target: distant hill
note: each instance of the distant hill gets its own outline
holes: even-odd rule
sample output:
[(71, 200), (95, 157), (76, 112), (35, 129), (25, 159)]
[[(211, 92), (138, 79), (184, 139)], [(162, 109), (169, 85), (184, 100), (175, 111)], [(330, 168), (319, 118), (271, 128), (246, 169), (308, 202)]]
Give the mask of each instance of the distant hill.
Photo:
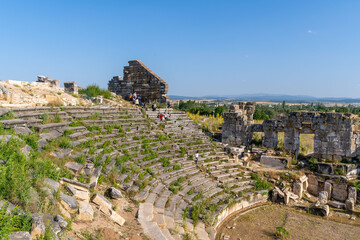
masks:
[(170, 99), (175, 100), (185, 100), (190, 99), (195, 100), (216, 99), (223, 100), (227, 99), (232, 100), (255, 101), (260, 102), (264, 101), (269, 102), (280, 102), (285, 101), (289, 103), (324, 103), (328, 102), (335, 103), (360, 103), (360, 98), (348, 98), (344, 97), (338, 98), (331, 97), (319, 98), (311, 96), (305, 95), (292, 95), (270, 94), (245, 94), (241, 95), (225, 95), (221, 96), (217, 95), (211, 95), (199, 97), (173, 95), (169, 95)]

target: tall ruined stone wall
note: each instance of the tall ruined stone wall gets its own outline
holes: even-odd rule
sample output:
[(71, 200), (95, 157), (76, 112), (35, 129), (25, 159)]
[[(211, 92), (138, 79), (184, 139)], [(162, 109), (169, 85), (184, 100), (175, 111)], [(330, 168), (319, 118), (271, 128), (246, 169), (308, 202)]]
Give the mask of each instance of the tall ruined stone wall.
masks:
[(127, 98), (130, 93), (136, 92), (138, 96), (140, 96), (142, 101), (146, 102), (155, 101), (162, 102), (166, 102), (168, 98), (165, 94), (167, 94), (168, 90), (168, 84), (164, 80), (154, 73), (139, 60), (135, 60), (133, 61), (129, 61), (129, 66), (125, 66), (123, 71), (124, 75), (122, 80), (120, 76), (116, 76), (109, 82), (108, 87), (110, 91), (114, 92), (118, 95), (122, 96), (123, 98)]
[[(223, 142), (233, 145), (249, 145), (253, 132), (265, 132), (262, 143), (264, 147), (271, 148), (276, 148), (278, 144), (278, 132), (284, 132), (284, 146), (287, 151), (297, 156), (299, 151), (300, 143), (300, 134), (314, 134), (314, 156), (321, 158), (336, 159), (357, 157), (360, 158), (360, 121), (356, 115), (340, 113), (299, 112), (292, 112), (288, 117), (280, 117), (275, 120), (267, 120), (263, 122), (262, 127), (257, 124), (253, 124), (248, 119), (252, 120), (251, 111), (243, 111), (239, 110), (238, 112), (230, 112), (224, 114), (223, 136)], [(231, 108), (233, 109), (241, 109), (247, 104), (242, 102), (238, 105)]]
[(222, 128), (222, 142), (232, 145), (238, 145), (236, 146), (244, 145), (248, 145), (252, 138), (252, 132), (251, 130), (253, 122), (253, 115), (255, 108), (255, 103), (247, 102), (249, 103), (241, 102), (240, 101), (239, 105), (234, 105), (230, 107), (230, 113), (224, 113), (223, 118), (224, 116), (224, 122)]

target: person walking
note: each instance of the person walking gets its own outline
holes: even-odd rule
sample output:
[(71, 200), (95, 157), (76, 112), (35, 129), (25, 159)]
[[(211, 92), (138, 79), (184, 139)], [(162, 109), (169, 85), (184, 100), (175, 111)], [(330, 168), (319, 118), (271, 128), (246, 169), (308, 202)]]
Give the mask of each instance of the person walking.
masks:
[(196, 164), (198, 164), (199, 154), (200, 153), (196, 153), (195, 156), (196, 160)]

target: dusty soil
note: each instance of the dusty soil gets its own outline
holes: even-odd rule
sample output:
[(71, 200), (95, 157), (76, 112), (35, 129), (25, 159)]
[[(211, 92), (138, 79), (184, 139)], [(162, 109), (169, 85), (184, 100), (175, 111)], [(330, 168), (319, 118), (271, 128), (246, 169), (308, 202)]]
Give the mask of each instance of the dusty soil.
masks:
[(326, 239), (336, 240), (359, 239), (360, 233), (360, 221), (357, 215), (355, 220), (350, 220), (349, 215), (340, 213), (338, 214), (333, 212), (329, 217), (325, 218), (311, 215), (302, 210), (296, 210), (293, 208), (277, 205), (274, 204), (257, 208), (242, 215), (236, 215), (225, 222), (218, 230), (218, 234), (217, 239), (222, 239), (226, 235), (230, 236), (229, 240), (242, 240), (275, 239), (276, 227), (282, 226), (291, 234), (287, 239), (321, 240)]
[[(92, 222), (81, 222), (76, 220), (72, 223), (71, 228), (72, 228), (67, 234), (77, 239), (81, 240), (85, 239), (110, 240), (121, 240), (125, 239), (134, 240), (139, 240), (148, 239), (144, 234), (142, 229), (136, 217), (137, 212), (138, 208), (132, 201), (128, 199), (124, 196), (125, 197), (118, 200), (110, 200), (112, 203), (116, 212), (126, 220), (123, 226), (117, 225), (100, 211), (94, 203), (90, 203), (94, 210), (94, 218)], [(103, 185), (99, 185), (95, 192), (99, 193), (103, 195), (105, 191), (109, 186), (104, 184)], [(92, 238), (87, 237), (91, 236)]]

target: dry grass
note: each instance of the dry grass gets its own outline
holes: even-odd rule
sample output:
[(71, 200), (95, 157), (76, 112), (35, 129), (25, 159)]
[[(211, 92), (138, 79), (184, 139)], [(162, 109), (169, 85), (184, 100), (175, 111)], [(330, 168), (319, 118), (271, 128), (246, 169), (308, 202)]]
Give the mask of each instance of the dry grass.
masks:
[(290, 234), (287, 239), (310, 239), (314, 240), (327, 239), (339, 240), (346, 239), (358, 239), (360, 232), (360, 228), (358, 224), (358, 220), (352, 221), (345, 217), (339, 217), (335, 215), (327, 218), (320, 217), (309, 214), (303, 211), (277, 205), (272, 205), (258, 208), (243, 215), (239, 215), (232, 217), (225, 222), (218, 231), (218, 236), (224, 234), (230, 236), (229, 240), (236, 240), (241, 235), (241, 239), (254, 240), (262, 239), (267, 240), (276, 239), (276, 227), (284, 227)]
[[(299, 153), (305, 155), (313, 152), (314, 150), (314, 134), (300, 134), (300, 146)], [(260, 132), (255, 132), (253, 135), (253, 143), (255, 143), (257, 145), (261, 145), (262, 139), (264, 135), (264, 133)], [(278, 132), (278, 149), (280, 150), (284, 150), (284, 132), (280, 132), (279, 134)]]
[(224, 120), (223, 121), (223, 117), (218, 115), (216, 116), (209, 115), (211, 116), (204, 115), (206, 116), (197, 114), (187, 113), (187, 114), (191, 120), (192, 120), (200, 126), (203, 130), (213, 132), (219, 132)]

